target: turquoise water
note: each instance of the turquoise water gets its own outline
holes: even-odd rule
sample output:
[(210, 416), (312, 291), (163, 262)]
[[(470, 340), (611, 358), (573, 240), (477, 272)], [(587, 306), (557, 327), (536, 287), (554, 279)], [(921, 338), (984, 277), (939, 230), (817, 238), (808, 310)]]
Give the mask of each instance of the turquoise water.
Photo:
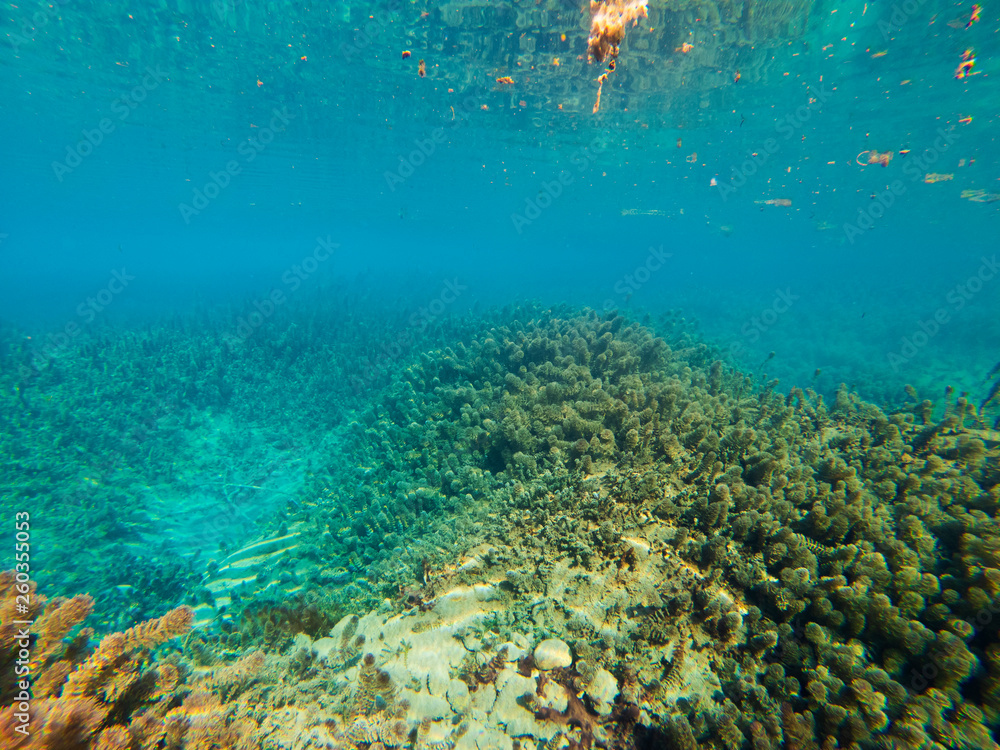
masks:
[[(313, 280), (371, 274), (374, 278), (459, 277), (468, 288), (460, 303), (509, 300), (508, 286), (528, 298), (655, 311), (682, 307), (719, 340), (741, 339), (743, 323), (785, 287), (802, 299), (756, 343), (748, 363), (775, 349), (777, 374), (801, 378), (825, 367), (827, 389), (844, 380), (888, 399), (901, 375), (938, 389), (946, 372), (970, 390), (993, 358), (955, 328), (988, 342), (997, 289), (989, 283), (911, 366), (886, 368), (887, 355), (972, 274), (988, 253), (997, 204), (963, 200), (964, 189), (996, 193), (995, 24), (988, 12), (971, 29), (949, 27), (965, 13), (965, 6), (924, 3), (896, 18), (889, 4), (859, 8), (763, 3), (750, 33), (728, 5), (717, 22), (653, 6), (648, 23), (631, 31), (597, 116), (591, 113), (600, 66), (578, 59), (588, 17), (574, 8), (519, 6), (392, 10), (392, 6), (269, 7), (223, 2), (204, 7), (130, 8), (72, 2), (12, 8), (4, 15), (4, 145), (9, 174), (3, 229), (10, 288), (4, 288), (4, 315), (21, 323), (59, 326), (85, 297), (109, 283), (111, 268), (125, 266), (137, 279), (106, 317), (262, 294), (325, 236), (341, 246)], [(672, 259), (627, 299), (614, 286), (661, 244)], [(562, 172), (571, 181), (536, 219), (522, 217)], [(900, 152), (887, 167), (857, 165), (856, 156), (869, 149)], [(192, 206), (215, 174), (226, 186), (200, 210)], [(976, 49), (974, 76), (953, 78), (963, 50)], [(73, 165), (88, 132), (100, 144)], [(925, 185), (926, 173), (954, 174), (952, 181)], [(885, 196), (895, 182), (903, 193), (884, 211)], [(416, 76), (416, 58), (428, 59), (428, 77)], [(790, 207), (756, 204), (773, 198), (792, 200)], [(696, 46), (685, 55), (673, 49), (692, 38)], [(516, 83), (498, 86), (494, 79), (509, 73)]]
[[(343, 616), (389, 611), (444, 595), (431, 581), (486, 585), (457, 570), (475, 554), (501, 573), (507, 614), (534, 589), (510, 572), (535, 543), (490, 525), (523, 511), (536, 524), (539, 499), (600, 494), (613, 505), (639, 499), (634, 516), (580, 506), (562, 509), (577, 526), (612, 524), (601, 539), (641, 537), (655, 550), (681, 528), (701, 545), (721, 538), (762, 559), (760, 581), (713, 554), (679, 551), (707, 580), (723, 569), (747, 631), (712, 679), (735, 706), (725, 721), (691, 699), (701, 682), (677, 705), (670, 676), (638, 673), (640, 722), (597, 739), (609, 746), (687, 747), (687, 736), (713, 747), (795, 747), (912, 742), (906, 711), (929, 694), (904, 678), (945, 643), (889, 654), (903, 630), (840, 624), (813, 609), (775, 610), (763, 580), (782, 581), (805, 602), (832, 576), (864, 581), (928, 633), (975, 614), (954, 603), (996, 597), (997, 400), (991, 400), (1000, 352), (1000, 143), (1000, 18), (995, 5), (947, 2), (656, 2), (626, 31), (613, 70), (586, 55), (592, 15), (585, 2), (299, 3), (56, 0), (5, 4), (0, 20), (0, 380), (0, 490), (4, 515), (31, 514), (32, 578), (46, 597), (93, 595), (93, 640), (191, 605), (196, 635), (172, 642), (173, 658), (202, 669), (230, 663), (258, 648), (271, 659), (289, 659), (295, 634), (322, 639)], [(836, 721), (804, 687), (820, 678), (754, 641), (751, 607), (777, 628), (828, 627), (832, 644), (860, 644), (868, 661), (824, 689), (864, 730)], [(584, 646), (580, 628), (495, 615), (496, 643), (567, 639), (583, 681), (605, 666), (629, 696), (625, 642), (655, 643), (654, 597), (636, 596), (618, 642)], [(970, 725), (997, 726), (995, 627), (955, 632), (976, 665), (937, 685), (950, 701), (977, 706), (961, 747), (989, 747)], [(511, 737), (583, 743), (581, 735), (496, 734), (489, 721), (463, 733), (428, 735), (415, 708), (406, 716), (416, 748), (442, 741), (510, 748)], [(772, 523), (815, 544), (886, 556), (886, 580), (857, 562), (797, 559)], [(600, 540), (592, 553), (547, 539), (546, 560), (592, 571), (623, 552)], [(705, 522), (718, 483), (734, 487), (762, 475), (774, 498), (751, 501), (735, 490), (728, 522)], [(924, 488), (890, 492), (868, 451), (883, 446)], [(815, 502), (830, 513), (857, 500), (856, 479), (873, 498), (841, 534), (817, 526)], [(659, 383), (672, 377), (702, 405), (673, 415)], [(847, 695), (852, 678), (876, 685), (888, 719)], [(654, 472), (679, 509), (658, 511), (636, 469)], [(844, 497), (782, 489), (803, 481), (789, 458), (816, 467), (815, 482)], [(815, 415), (791, 431), (776, 426), (783, 409), (808, 402)], [(755, 708), (735, 698), (742, 679), (770, 692)], [(696, 611), (690, 632), (721, 638), (712, 613)], [(909, 594), (907, 568), (944, 581)], [(642, 437), (664, 429), (680, 436), (685, 458), (668, 441)], [(624, 405), (606, 413), (592, 379)], [(776, 663), (803, 687), (777, 689)], [(919, 548), (919, 563), (904, 555), (885, 538)], [(655, 516), (672, 531), (634, 532)], [(886, 436), (885, 420), (898, 419), (903, 443)], [(519, 552), (483, 554), (499, 537)], [(129, 725), (119, 705), (101, 727)], [(798, 569), (809, 569), (813, 585), (787, 583)], [(732, 429), (758, 431), (745, 449)], [(809, 670), (831, 663), (818, 646)], [(961, 746), (938, 727), (937, 746)], [(133, 747), (165, 747), (132, 733)], [(923, 545), (907, 518), (925, 524)], [(0, 569), (14, 568), (13, 544)]]

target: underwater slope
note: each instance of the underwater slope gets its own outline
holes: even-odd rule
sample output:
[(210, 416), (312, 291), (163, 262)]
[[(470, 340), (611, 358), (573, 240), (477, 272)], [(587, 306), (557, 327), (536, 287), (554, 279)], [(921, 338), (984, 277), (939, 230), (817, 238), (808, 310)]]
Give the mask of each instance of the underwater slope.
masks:
[[(191, 717), (204, 705), (223, 747), (420, 747), (607, 746), (717, 747), (926, 746), (996, 747), (988, 729), (998, 723), (998, 635), (994, 617), (1000, 585), (996, 514), (1000, 491), (1000, 436), (964, 397), (937, 405), (914, 399), (914, 408), (890, 416), (842, 390), (830, 404), (811, 392), (762, 390), (680, 329), (661, 337), (614, 314), (522, 307), (454, 326), (448, 345), (418, 349), (387, 368), (389, 381), (344, 427), (343, 440), (313, 459), (306, 487), (272, 530), (294, 535), (294, 549), (248, 564), (212, 623), (189, 633), (177, 660), (191, 670), (169, 695), (146, 695), (114, 714), (120, 727), (136, 721), (180, 727), (178, 704)], [(197, 746), (190, 722), (175, 730), (177, 747)], [(81, 648), (53, 657), (74, 669), (86, 652)]]
[[(886, 733), (902, 747), (920, 747), (928, 738), (992, 748), (987, 727), (997, 721), (994, 607), (1000, 575), (995, 556), (1000, 437), (964, 398), (889, 416), (842, 390), (832, 404), (795, 388), (788, 396), (757, 388), (714, 361), (708, 348), (679, 339), (676, 349), (620, 317), (531, 310), (420, 356), (354, 424), (365, 481), (345, 480), (337, 492), (335, 469), (321, 479), (328, 496), (293, 519), (316, 530), (317, 568), (338, 559), (360, 574), (342, 593), (360, 603), (377, 586), (389, 612), (430, 613), (454, 586), (488, 587), (491, 614), (471, 632), (502, 674), (501, 645), (522, 638), (522, 649), (554, 636), (571, 646), (574, 668), (556, 679), (580, 690), (602, 669), (615, 676), (618, 692), (631, 697), (648, 725), (723, 747), (789, 741), (878, 747)], [(719, 689), (703, 691), (691, 677), (704, 664)]]

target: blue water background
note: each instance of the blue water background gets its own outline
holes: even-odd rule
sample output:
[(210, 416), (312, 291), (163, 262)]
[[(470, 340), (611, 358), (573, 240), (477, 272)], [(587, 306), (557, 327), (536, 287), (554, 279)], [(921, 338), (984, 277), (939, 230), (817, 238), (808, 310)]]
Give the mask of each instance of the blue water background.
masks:
[[(586, 36), (587, 14), (563, 56), (564, 91), (533, 90), (519, 60), (518, 35), (546, 36), (545, 27), (479, 19), (464, 29), (431, 6), (381, 15), (385, 6), (161, 3), (141, 8), (84, 2), (8, 6), (0, 19), (0, 153), (6, 178), (0, 184), (0, 316), (42, 340), (54, 341), (73, 323), (89, 329), (264, 299), (277, 288), (293, 306), (304, 288), (365, 295), (416, 313), (439, 298), (448, 281), (461, 290), (442, 315), (528, 298), (644, 314), (680, 309), (734, 362), (755, 372), (771, 351), (767, 375), (830, 392), (842, 381), (879, 402), (891, 400), (906, 382), (973, 390), (1000, 354), (1000, 283), (992, 278), (960, 308), (948, 298), (996, 252), (998, 206), (961, 199), (961, 190), (999, 192), (997, 11), (987, 7), (979, 24), (964, 30), (967, 4), (929, 1), (894, 19), (895, 5), (814, 4), (806, 32), (762, 40), (745, 49), (721, 44), (714, 59), (687, 58), (668, 49), (653, 57), (666, 67), (687, 65), (690, 82), (668, 88), (642, 88), (634, 45), (644, 29), (631, 29), (598, 114), (590, 113), (599, 67), (575, 59)], [(185, 217), (181, 209), (233, 160), (240, 170), (203, 211)], [(97, 317), (79, 311), (123, 269), (135, 279)], [(320, 237), (340, 246), (293, 290), (285, 276), (313, 252)], [(103, 122), (111, 129), (80, 165), (60, 174), (54, 166)], [(943, 307), (949, 320), (902, 364), (889, 360)], [(895, 184), (904, 192), (861, 234), (845, 229)], [(774, 150), (737, 191), (724, 196), (711, 180), (726, 184), (741, 164)], [(435, 142), (441, 141), (401, 184), (388, 179), (419, 145)], [(886, 167), (857, 165), (856, 156), (866, 150), (912, 150)], [(562, 191), (536, 219), (519, 227), (516, 218), (553, 188), (563, 174)], [(247, 145), (274, 120), (275, 111), (288, 113), (289, 123), (267, 146)], [(653, 248), (671, 256), (641, 284), (629, 283)], [(968, 46), (977, 52), (976, 75), (956, 81), (954, 70)], [(794, 302), (768, 325), (753, 323), (783, 295)], [(428, 59), (430, 74), (421, 80), (400, 48)], [(369, 12), (390, 20), (360, 39)], [(952, 181), (924, 184), (925, 172), (954, 173)], [(509, 72), (517, 81), (512, 89), (494, 85), (494, 77)], [(759, 203), (771, 199), (791, 199), (791, 207)], [(698, 50), (701, 26), (688, 24)], [(130, 99), (147, 78), (142, 102)], [(467, 39), (484, 41), (473, 57)], [(955, 140), (940, 148), (942, 130)], [(537, 53), (537, 66), (555, 55)]]

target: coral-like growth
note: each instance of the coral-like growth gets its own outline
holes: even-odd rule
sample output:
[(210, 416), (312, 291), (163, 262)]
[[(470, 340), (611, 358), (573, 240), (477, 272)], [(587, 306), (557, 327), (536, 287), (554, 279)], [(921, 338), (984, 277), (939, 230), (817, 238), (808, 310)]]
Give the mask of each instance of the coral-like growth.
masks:
[(176, 636), (182, 635), (190, 629), (194, 612), (187, 606), (175, 608), (160, 618), (137, 625), (122, 633), (107, 635), (93, 654), (69, 675), (62, 693), (63, 697), (74, 698), (101, 694), (111, 703), (117, 701), (140, 678), (142, 655), (139, 650), (153, 648)]
[(375, 656), (369, 652), (362, 659), (358, 669), (357, 682), (352, 698), (351, 714), (355, 716), (372, 714), (375, 710), (379, 699), (384, 703), (390, 705), (394, 703), (397, 689), (388, 673), (375, 666)]
[(247, 654), (231, 665), (218, 668), (205, 677), (202, 684), (206, 687), (220, 694), (224, 700), (232, 700), (245, 686), (259, 675), (265, 664), (265, 654), (259, 650)]
[(92, 613), (94, 601), (89, 595), (81, 595), (68, 599), (57, 598), (50, 601), (37, 621), (33, 623), (32, 631), (37, 637), (32, 649), (32, 659), (29, 668), (32, 673), (37, 673), (50, 657), (63, 650), (64, 646), (62, 639), (66, 637), (70, 631)]
[[(18, 648), (18, 659), (32, 668), (33, 695), (30, 701), (19, 700), (0, 711), (0, 746), (6, 749), (54, 750), (97, 747), (107, 750), (128, 747), (121, 729), (134, 713), (161, 700), (174, 689), (178, 681), (177, 669), (165, 663), (157, 670), (151, 669), (148, 662), (148, 651), (190, 629), (193, 612), (187, 607), (177, 608), (161, 618), (140, 624), (124, 632), (107, 635), (90, 657), (82, 658), (84, 647), (80, 637), (67, 645), (63, 640), (92, 610), (92, 600), (85, 595), (69, 599), (52, 599), (31, 627), (33, 641), (25, 650), (29, 658), (20, 659), (23, 644), (8, 638), (10, 620), (5, 619), (0, 638)], [(0, 610), (6, 618), (12, 613), (16, 595), (13, 573), (0, 576)], [(5, 652), (1, 659), (3, 684), (24, 688), (27, 678), (17, 679), (12, 654)], [(36, 614), (45, 600), (39, 596), (34, 610), (26, 614)], [(81, 639), (86, 640), (89, 631), (83, 631)]]
[(506, 665), (507, 660), (508, 646), (503, 646), (490, 658), (481, 663), (477, 661), (475, 654), (470, 654), (471, 658), (466, 668), (461, 672), (460, 676), (467, 685), (470, 691), (475, 691), (482, 685), (495, 683), (499, 673)]
[(258, 746), (253, 741), (253, 735), (256, 725), (247, 719), (230, 720), (228, 708), (220, 702), (218, 696), (206, 691), (196, 690), (185, 697), (181, 706), (171, 709), (162, 721), (162, 729), (158, 727), (153, 736), (159, 737), (161, 732), (167, 747), (188, 750), (250, 750)]
[(244, 647), (257, 644), (273, 649), (279, 649), (298, 633), (305, 633), (313, 637), (325, 634), (339, 618), (340, 612), (328, 606), (317, 596), (310, 594), (300, 594), (284, 602), (277, 602), (266, 599), (254, 601), (239, 611), (240, 620), (239, 631), (241, 643)]

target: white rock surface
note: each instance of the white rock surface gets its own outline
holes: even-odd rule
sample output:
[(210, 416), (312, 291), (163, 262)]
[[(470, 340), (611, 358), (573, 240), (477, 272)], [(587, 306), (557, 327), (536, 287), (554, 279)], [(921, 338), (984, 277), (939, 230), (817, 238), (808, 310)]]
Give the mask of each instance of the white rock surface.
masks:
[(470, 701), (470, 694), (467, 684), (459, 680), (452, 679), (447, 690), (447, 699), (453, 711), (458, 714), (463, 714), (468, 712)]
[(325, 637), (312, 642), (311, 647), (318, 660), (325, 660), (332, 651), (335, 651), (338, 646), (338, 642), (335, 638)]
[(548, 739), (556, 733), (557, 728), (551, 722), (544, 726), (534, 718), (534, 714), (518, 703), (518, 699), (527, 694), (533, 695), (537, 686), (535, 679), (524, 677), (511, 670), (503, 670), (497, 680), (498, 693), (495, 702), (491, 707), (490, 719), (493, 724), (504, 728), (509, 737), (533, 736)]
[(549, 670), (561, 667), (569, 667), (572, 663), (572, 655), (569, 647), (564, 641), (557, 639), (547, 639), (540, 642), (534, 650), (534, 661), (537, 668), (543, 670)]
[(595, 709), (600, 715), (605, 716), (611, 713), (614, 701), (619, 693), (619, 688), (617, 680), (611, 673), (604, 669), (598, 669), (585, 691), (594, 702)]

